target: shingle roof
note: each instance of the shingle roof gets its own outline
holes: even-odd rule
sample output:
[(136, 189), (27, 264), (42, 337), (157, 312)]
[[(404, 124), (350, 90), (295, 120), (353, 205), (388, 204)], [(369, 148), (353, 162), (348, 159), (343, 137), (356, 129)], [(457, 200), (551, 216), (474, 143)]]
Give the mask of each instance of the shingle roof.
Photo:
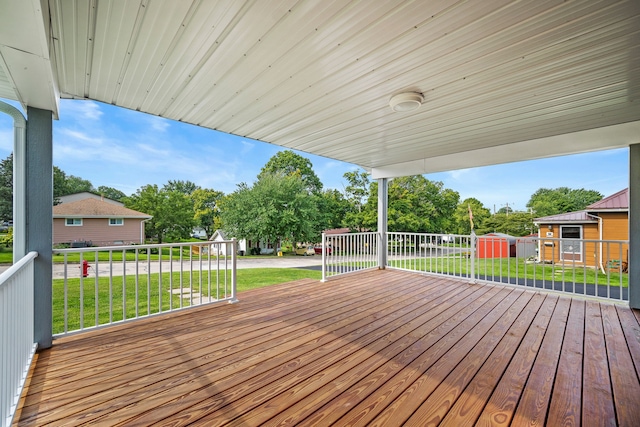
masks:
[(628, 187), (612, 195), (605, 198), (586, 207), (586, 211), (605, 210), (623, 210), (629, 208)]
[(89, 198), (81, 200), (62, 204), (53, 207), (53, 218), (70, 217), (95, 217), (142, 218), (152, 218), (150, 215), (100, 200)]

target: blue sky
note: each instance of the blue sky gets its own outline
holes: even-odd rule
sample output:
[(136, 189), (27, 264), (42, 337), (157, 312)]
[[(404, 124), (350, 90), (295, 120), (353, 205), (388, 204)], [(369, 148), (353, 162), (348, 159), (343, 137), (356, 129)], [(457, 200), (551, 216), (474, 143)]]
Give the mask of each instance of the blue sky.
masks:
[[(95, 187), (102, 185), (116, 188), (129, 195), (147, 183), (161, 186), (169, 180), (189, 180), (203, 187), (231, 193), (239, 182), (253, 183), (262, 166), (275, 154), (284, 148), (269, 144), (201, 128), (91, 101), (76, 101), (62, 100), (60, 106), (60, 120), (54, 122), (54, 164), (68, 174), (90, 180)], [(628, 149), (614, 150), (425, 175), (428, 179), (442, 181), (446, 187), (459, 192), (462, 200), (468, 197), (476, 197), (489, 209), (499, 209), (507, 204), (517, 210), (524, 210), (531, 194), (541, 187), (554, 188), (563, 186), (596, 190), (607, 196), (628, 186)], [(346, 163), (304, 153), (300, 153), (311, 160), (314, 170), (326, 188), (345, 189), (344, 173), (359, 168)], [(5, 159), (13, 149), (12, 122), (6, 114), (0, 114), (0, 158)]]

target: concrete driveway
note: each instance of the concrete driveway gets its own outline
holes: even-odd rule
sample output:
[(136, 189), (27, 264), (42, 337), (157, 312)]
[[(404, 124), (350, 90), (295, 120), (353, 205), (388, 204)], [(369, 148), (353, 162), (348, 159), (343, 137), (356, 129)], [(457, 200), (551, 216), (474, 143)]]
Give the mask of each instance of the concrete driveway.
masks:
[[(300, 268), (318, 266), (322, 265), (322, 256), (294, 256), (280, 257), (267, 255), (258, 258), (248, 257), (237, 257), (237, 269), (252, 268)], [(160, 263), (157, 261), (146, 262), (142, 261), (138, 263), (138, 274), (150, 272), (154, 273), (160, 271)], [(198, 260), (194, 258), (193, 262), (183, 261), (182, 266), (183, 271), (196, 270), (200, 269)], [(53, 278), (64, 278), (64, 264), (55, 263), (53, 267)], [(125, 269), (122, 262), (114, 262), (111, 268), (114, 276), (122, 276)], [(108, 276), (110, 268), (108, 262), (100, 262), (97, 267), (99, 276)], [(78, 277), (80, 269), (78, 264), (67, 266), (67, 277)], [(134, 262), (126, 262), (126, 274), (134, 274), (136, 266)], [(89, 272), (89, 276), (94, 276), (96, 267), (95, 263), (89, 262), (90, 267)], [(162, 266), (162, 271), (169, 271), (169, 261), (163, 261)], [(173, 261), (173, 271), (180, 271), (180, 262)], [(8, 269), (11, 265), (0, 265), (0, 273)], [(220, 268), (224, 268), (224, 264), (225, 260), (220, 260)], [(212, 258), (212, 269), (215, 268), (216, 260)], [(203, 268), (206, 268), (206, 260), (203, 260)], [(227, 260), (229, 268), (231, 261)]]

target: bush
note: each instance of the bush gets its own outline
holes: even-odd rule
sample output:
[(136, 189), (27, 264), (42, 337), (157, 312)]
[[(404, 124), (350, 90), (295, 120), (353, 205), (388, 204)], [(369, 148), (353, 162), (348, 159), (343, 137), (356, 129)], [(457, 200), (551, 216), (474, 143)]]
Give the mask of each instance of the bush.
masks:
[(0, 244), (1, 244), (8, 248), (13, 246), (13, 228), (9, 227), (6, 234), (0, 237)]

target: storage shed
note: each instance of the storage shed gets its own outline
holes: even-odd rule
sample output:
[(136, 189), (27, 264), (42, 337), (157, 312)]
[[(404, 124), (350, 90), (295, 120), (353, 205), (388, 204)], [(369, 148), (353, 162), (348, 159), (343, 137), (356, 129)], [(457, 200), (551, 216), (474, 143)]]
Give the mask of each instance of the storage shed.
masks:
[(501, 233), (489, 233), (482, 236), (478, 236), (477, 241), (477, 258), (493, 258), (516, 257), (516, 237)]

